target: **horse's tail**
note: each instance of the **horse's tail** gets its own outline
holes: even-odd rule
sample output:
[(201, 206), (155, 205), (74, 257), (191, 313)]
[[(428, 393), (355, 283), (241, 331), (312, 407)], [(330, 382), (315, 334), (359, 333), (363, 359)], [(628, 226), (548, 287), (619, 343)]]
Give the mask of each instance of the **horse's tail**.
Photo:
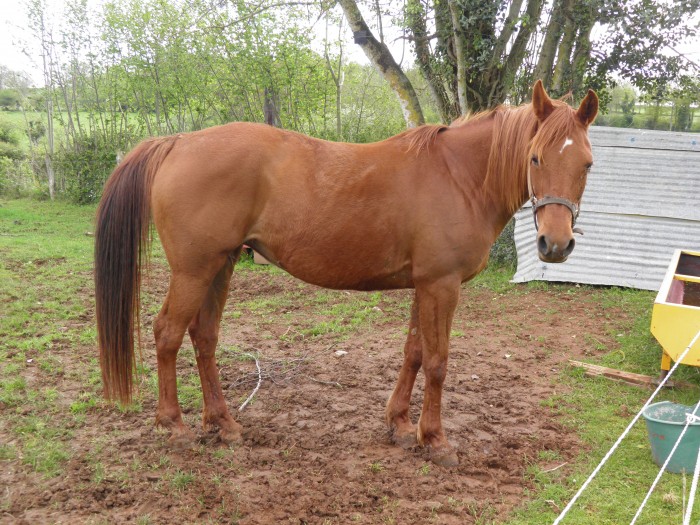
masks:
[(134, 331), (137, 331), (140, 345), (140, 325), (139, 321), (141, 268), (147, 261), (150, 238), (150, 201), (152, 181), (159, 167), (172, 148), (175, 140), (171, 136), (144, 141), (128, 154), (108, 179), (97, 211), (95, 235), (95, 293), (98, 342), (104, 394), (107, 399), (127, 403), (131, 402), (133, 389), (133, 374), (135, 369), (134, 348)]

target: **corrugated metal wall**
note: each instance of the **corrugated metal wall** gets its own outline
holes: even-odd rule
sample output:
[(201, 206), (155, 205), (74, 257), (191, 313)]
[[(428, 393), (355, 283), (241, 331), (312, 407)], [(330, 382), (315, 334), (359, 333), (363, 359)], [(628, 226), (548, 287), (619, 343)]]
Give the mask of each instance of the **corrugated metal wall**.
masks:
[(585, 232), (584, 236), (576, 235), (576, 248), (565, 264), (542, 263), (538, 258), (535, 243), (535, 230), (529, 205), (516, 213), (515, 236), (518, 264), (513, 281), (545, 280), (621, 286), (657, 290), (660, 285), (674, 250), (679, 248), (700, 250), (700, 135), (695, 134), (599, 127), (591, 127), (590, 137), (593, 148), (594, 166), (589, 176), (578, 224)]

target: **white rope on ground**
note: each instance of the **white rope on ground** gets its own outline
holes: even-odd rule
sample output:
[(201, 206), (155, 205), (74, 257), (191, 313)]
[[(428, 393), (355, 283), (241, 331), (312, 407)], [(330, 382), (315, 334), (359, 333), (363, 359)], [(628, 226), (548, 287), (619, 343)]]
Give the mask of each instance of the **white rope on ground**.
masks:
[(696, 461), (695, 469), (690, 491), (688, 506), (683, 521), (683, 525), (690, 525), (690, 518), (691, 518), (695, 495), (697, 489), (698, 479), (700, 476), (700, 448), (698, 451), (698, 457)]
[(258, 374), (258, 382), (254, 390), (238, 409), (238, 411), (242, 411), (245, 407), (252, 399), (257, 392), (261, 384), (262, 380), (262, 375), (258, 359), (250, 353), (242, 354), (248, 356), (255, 360), (256, 365)]
[(686, 413), (686, 422), (679, 436), (675, 442), (670, 452), (667, 456), (652, 484), (631, 522), (630, 525), (634, 525), (644, 508), (660, 479), (665, 471), (667, 466), (672, 458), (682, 439), (689, 427), (691, 423), (696, 417), (696, 413), (700, 407), (700, 400), (696, 405), (690, 417)]
[(664, 386), (674, 372), (700, 337), (700, 329), (690, 343), (681, 354), (671, 369), (659, 384), (648, 400), (633, 419), (612, 447), (597, 466), (559, 515), (553, 523), (553, 525), (558, 525), (566, 515), (590, 483), (602, 468), (607, 461), (641, 416), (644, 411), (651, 403), (655, 397)]

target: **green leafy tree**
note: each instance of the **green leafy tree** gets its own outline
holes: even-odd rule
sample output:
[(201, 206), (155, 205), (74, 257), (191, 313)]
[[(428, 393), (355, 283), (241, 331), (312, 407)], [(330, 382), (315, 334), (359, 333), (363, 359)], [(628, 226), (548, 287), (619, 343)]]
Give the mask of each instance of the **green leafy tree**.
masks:
[[(461, 114), (490, 108), (507, 100), (518, 102), (527, 98), (534, 79), (541, 78), (552, 94), (561, 95), (571, 91), (578, 97), (590, 86), (602, 92), (612, 84), (611, 75), (616, 74), (632, 82), (637, 88), (645, 90), (659, 79), (677, 78), (683, 62), (680, 57), (668, 56), (664, 50), (695, 31), (691, 15), (700, 10), (700, 0), (669, 2), (662, 0), (551, 0), (406, 0), (404, 7), (392, 13), (393, 17), (402, 21), (414, 47), (418, 66), (429, 85), (431, 94), (443, 120), (450, 120)], [(372, 9), (374, 2), (359, 3), (355, 0), (344, 0), (342, 5), (352, 4), (357, 8)], [(378, 68), (382, 68), (378, 59), (373, 59)], [(596, 25), (601, 29), (594, 34)]]
[(674, 108), (672, 124), (672, 128), (681, 131), (687, 131), (691, 130), (693, 124), (695, 109), (700, 103), (700, 76), (683, 75), (669, 92), (673, 100)]
[(20, 108), (21, 102), (21, 94), (17, 91), (13, 89), (0, 89), (0, 108), (16, 110)]

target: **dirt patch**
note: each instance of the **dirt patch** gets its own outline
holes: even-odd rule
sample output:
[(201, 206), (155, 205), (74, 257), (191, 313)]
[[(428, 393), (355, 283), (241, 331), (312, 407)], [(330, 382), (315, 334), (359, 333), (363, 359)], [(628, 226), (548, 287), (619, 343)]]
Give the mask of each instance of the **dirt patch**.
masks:
[[(123, 412), (105, 405), (90, 407), (79, 421), (59, 413), (72, 428), (69, 459), (58, 477), (45, 479), (19, 457), (2, 462), (0, 523), (196, 523), (207, 522), (253, 524), (286, 523), (474, 523), (502, 517), (524, 501), (528, 466), (554, 467), (572, 459), (582, 447), (571, 430), (561, 426), (542, 402), (563, 389), (558, 379), (567, 359), (616, 346), (613, 336), (627, 324), (625, 312), (608, 309), (601, 317), (591, 290), (563, 286), (498, 293), (475, 286), (466, 286), (456, 315), (444, 398), (443, 419), (449, 439), (459, 450), (460, 466), (449, 470), (433, 466), (422, 449), (405, 451), (390, 444), (384, 422), (384, 407), (398, 376), (412, 291), (398, 291), (372, 295), (326, 291), (302, 284), (283, 274), (249, 271), (235, 277), (220, 340), (221, 374), (229, 405), (234, 412), (258, 382), (255, 363), (242, 354), (256, 354), (265, 380), (251, 405), (236, 415), (245, 429), (243, 446), (231, 450), (200, 430), (197, 401), (185, 405), (185, 418), (200, 434), (200, 445), (184, 453), (168, 450), (165, 433), (153, 428), (156, 399), (152, 373), (144, 377), (140, 409)], [(92, 393), (80, 378), (96, 371), (95, 348), (61, 343), (51, 355), (61, 363), (62, 374), (29, 374), (30, 381), (42, 381), (60, 392), (65, 408)], [(182, 393), (199, 389), (190, 344), (184, 344), (179, 361)], [(161, 299), (168, 284), (164, 270), (155, 270), (147, 283), (147, 293)], [(423, 385), (420, 374), (411, 404), (414, 421), (419, 416)], [(145, 364), (155, 367), (152, 341), (144, 349)], [(155, 303), (143, 308), (147, 327), (156, 309)], [(0, 427), (0, 438), (11, 443), (13, 438), (7, 427)], [(80, 322), (93, 323), (91, 313)]]

